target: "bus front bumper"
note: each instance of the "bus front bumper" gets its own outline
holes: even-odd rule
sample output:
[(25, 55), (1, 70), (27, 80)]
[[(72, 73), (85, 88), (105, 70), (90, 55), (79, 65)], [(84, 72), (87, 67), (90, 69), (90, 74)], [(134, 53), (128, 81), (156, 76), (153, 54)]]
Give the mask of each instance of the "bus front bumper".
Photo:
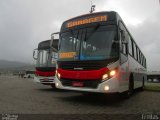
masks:
[(48, 85), (56, 83), (55, 82), (55, 77), (53, 76), (54, 77), (49, 77), (39, 76), (35, 76), (34, 79), (34, 81), (42, 84), (47, 84), (45, 85), (49, 84)]
[(119, 92), (119, 82), (117, 78), (112, 78), (103, 82), (102, 82), (99, 84), (98, 84), (97, 88), (80, 87), (69, 86), (65, 86), (61, 84), (63, 83), (56, 77), (55, 78), (55, 84), (56, 88), (70, 90), (76, 91), (89, 92), (105, 93), (115, 93)]

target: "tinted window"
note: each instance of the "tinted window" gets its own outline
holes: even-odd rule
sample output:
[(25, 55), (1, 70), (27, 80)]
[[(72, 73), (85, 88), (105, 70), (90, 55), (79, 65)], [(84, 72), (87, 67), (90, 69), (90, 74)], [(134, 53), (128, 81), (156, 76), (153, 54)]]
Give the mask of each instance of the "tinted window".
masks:
[(142, 58), (141, 57), (141, 51), (139, 51), (139, 61), (141, 64), (142, 59), (141, 61)]
[(129, 52), (132, 56), (133, 55), (132, 46), (132, 41), (130, 37), (129, 38), (128, 48), (129, 46), (128, 50), (129, 48)]
[(139, 50), (137, 46), (137, 59), (139, 62)]
[(137, 59), (137, 53), (136, 50), (137, 52), (136, 47), (135, 43), (133, 43), (134, 53), (134, 58)]

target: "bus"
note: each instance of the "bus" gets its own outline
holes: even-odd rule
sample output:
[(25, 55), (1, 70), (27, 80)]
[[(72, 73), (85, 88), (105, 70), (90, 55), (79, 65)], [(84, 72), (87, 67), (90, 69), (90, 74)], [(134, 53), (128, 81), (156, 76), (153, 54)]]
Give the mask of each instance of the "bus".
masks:
[(34, 50), (33, 54), (33, 58), (36, 60), (36, 64), (35, 69), (36, 69), (35, 74), (34, 81), (37, 82), (41, 83), (45, 85), (50, 85), (54, 88), (55, 87), (54, 83), (54, 79), (56, 68), (57, 53), (58, 45), (58, 41), (59, 41), (58, 39), (54, 39), (54, 41), (48, 40), (43, 41), (38, 44), (38, 48)]
[(55, 84), (57, 88), (76, 91), (86, 92), (109, 93), (127, 93), (127, 95), (131, 95), (136, 88), (143, 88), (144, 82), (147, 78), (146, 73), (147, 68), (146, 65), (146, 59), (144, 55), (135, 41), (121, 18), (117, 12), (111, 11), (106, 11), (102, 12), (99, 12), (78, 16), (63, 22), (59, 36), (60, 37), (58, 53), (57, 68), (56, 73)]

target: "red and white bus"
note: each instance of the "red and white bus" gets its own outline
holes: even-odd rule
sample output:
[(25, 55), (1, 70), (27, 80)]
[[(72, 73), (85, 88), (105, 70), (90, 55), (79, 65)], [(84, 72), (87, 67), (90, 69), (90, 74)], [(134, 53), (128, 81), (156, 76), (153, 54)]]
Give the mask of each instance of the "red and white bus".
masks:
[[(34, 80), (35, 82), (39, 82), (45, 85), (52, 85), (50, 86), (55, 87), (54, 83), (54, 79), (56, 68), (57, 55), (58, 43), (58, 41), (60, 40), (56, 39), (53, 41), (49, 40), (43, 41), (38, 44), (38, 48), (34, 50), (33, 55), (34, 53), (33, 57), (36, 61), (36, 67), (35, 65), (36, 70)], [(35, 54), (36, 53), (38, 54)]]
[(61, 27), (60, 36), (60, 40), (58, 54), (58, 59), (57, 63), (58, 67), (56, 73), (55, 83), (57, 88), (69, 90), (82, 91), (90, 92), (111, 93), (121, 93), (126, 92), (127, 94), (131, 94), (135, 88), (141, 88), (144, 86), (144, 82), (147, 78), (146, 73), (146, 59), (144, 55), (130, 33), (126, 26), (117, 12), (112, 11), (110, 12), (100, 12), (89, 14), (82, 15), (68, 20), (63, 23)]

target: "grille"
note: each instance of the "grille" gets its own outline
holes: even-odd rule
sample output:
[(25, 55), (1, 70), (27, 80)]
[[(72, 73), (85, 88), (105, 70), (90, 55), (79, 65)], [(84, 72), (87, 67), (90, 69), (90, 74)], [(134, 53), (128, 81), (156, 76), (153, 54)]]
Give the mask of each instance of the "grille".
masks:
[(69, 61), (67, 62), (58, 62), (59, 69), (60, 68), (61, 68), (65, 70), (74, 70), (74, 68), (84, 68), (81, 70), (97, 70), (106, 66), (107, 66), (107, 62), (105, 61)]
[(83, 87), (92, 88), (97, 88), (98, 84), (101, 83), (101, 80), (82, 80), (84, 81), (80, 80), (72, 80), (64, 79), (65, 78), (61, 79), (62, 85), (65, 86), (72, 86), (72, 82), (83, 82)]

